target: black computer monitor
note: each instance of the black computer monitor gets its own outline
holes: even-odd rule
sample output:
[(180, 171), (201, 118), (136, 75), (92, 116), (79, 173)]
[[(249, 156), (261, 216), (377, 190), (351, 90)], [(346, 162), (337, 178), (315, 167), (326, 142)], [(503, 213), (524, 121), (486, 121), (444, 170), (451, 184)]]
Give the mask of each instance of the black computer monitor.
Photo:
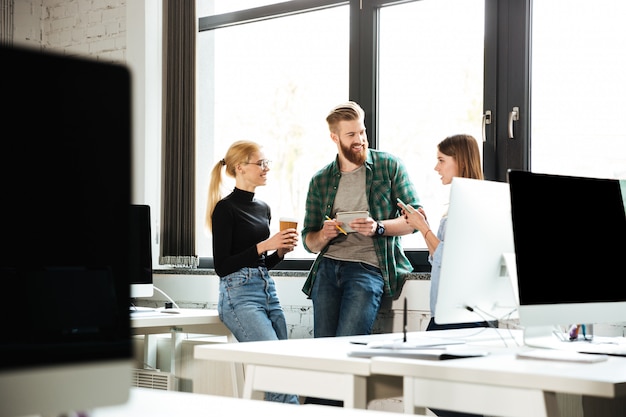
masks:
[(130, 229), (131, 249), (130, 264), (131, 270), (129, 278), (130, 284), (130, 298), (148, 297), (152, 297), (154, 292), (153, 281), (152, 247), (151, 220), (151, 211), (149, 205), (133, 204), (130, 209), (131, 222)]
[(626, 273), (626, 221), (624, 197), (624, 180), (570, 176), (518, 171), (509, 171), (508, 176), (510, 187), (513, 231), (515, 246), (520, 307), (519, 312), (520, 323), (524, 328), (526, 343), (530, 345), (550, 345), (555, 327), (574, 324), (619, 323), (626, 320), (626, 293), (623, 289), (623, 278)]
[(129, 312), (129, 207), (131, 200), (131, 82), (129, 70), (122, 66), (24, 49), (1, 46), (0, 109), (2, 148), (0, 155), (0, 187), (2, 194), (0, 209), (0, 279), (2, 283), (5, 331), (0, 332), (0, 416), (53, 415), (126, 402), (131, 384), (132, 354)]

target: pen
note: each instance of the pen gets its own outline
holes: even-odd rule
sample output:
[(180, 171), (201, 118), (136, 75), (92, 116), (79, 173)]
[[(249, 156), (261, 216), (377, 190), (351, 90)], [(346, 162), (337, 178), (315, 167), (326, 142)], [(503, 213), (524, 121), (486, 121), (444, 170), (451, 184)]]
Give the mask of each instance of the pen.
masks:
[(403, 340), (405, 344), (407, 341), (407, 299), (405, 296), (404, 300), (403, 319)]
[[(339, 226), (337, 224), (336, 227), (339, 231), (345, 235), (347, 235), (347, 232)], [(332, 220), (331, 221), (333, 220), (328, 216), (327, 215), (324, 217), (328, 220)]]

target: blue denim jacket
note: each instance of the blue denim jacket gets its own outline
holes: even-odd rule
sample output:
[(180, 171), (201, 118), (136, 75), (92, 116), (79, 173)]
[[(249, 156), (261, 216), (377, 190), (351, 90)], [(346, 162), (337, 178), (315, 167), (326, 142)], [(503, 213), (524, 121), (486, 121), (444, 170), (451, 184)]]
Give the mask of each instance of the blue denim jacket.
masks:
[(438, 288), (440, 280), (442, 257), (447, 219), (447, 215), (441, 219), (437, 233), (437, 237), (440, 241), (432, 256), (430, 254), (428, 259), (431, 264), (431, 268), (430, 281), (431, 285), (430, 290), (430, 308), (431, 316), (434, 317), (436, 304), (437, 300)]

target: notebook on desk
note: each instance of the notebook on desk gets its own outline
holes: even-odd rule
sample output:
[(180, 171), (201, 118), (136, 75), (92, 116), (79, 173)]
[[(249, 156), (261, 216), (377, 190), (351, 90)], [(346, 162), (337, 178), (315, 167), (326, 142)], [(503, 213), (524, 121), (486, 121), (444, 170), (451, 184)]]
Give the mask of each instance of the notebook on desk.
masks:
[(452, 349), (448, 347), (428, 347), (424, 348), (405, 349), (381, 348), (368, 348), (356, 349), (348, 353), (349, 357), (369, 358), (379, 356), (395, 357), (400, 358), (434, 360), (444, 360), (466, 358), (487, 356), (490, 353), (480, 350), (458, 349)]
[(391, 340), (371, 341), (366, 344), (367, 348), (374, 349), (395, 349), (393, 350), (402, 349), (423, 349), (449, 346), (450, 345), (457, 345), (467, 343), (461, 339), (460, 339), (429, 337), (422, 337), (420, 338), (412, 338), (405, 341), (401, 339)]

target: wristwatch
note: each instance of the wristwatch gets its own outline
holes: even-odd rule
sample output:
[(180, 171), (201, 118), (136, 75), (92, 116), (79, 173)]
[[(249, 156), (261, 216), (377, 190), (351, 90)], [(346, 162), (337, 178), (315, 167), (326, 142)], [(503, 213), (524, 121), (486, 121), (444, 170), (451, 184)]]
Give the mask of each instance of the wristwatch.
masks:
[(376, 237), (377, 236), (383, 236), (385, 232), (385, 227), (383, 223), (379, 221), (378, 220), (375, 232)]

